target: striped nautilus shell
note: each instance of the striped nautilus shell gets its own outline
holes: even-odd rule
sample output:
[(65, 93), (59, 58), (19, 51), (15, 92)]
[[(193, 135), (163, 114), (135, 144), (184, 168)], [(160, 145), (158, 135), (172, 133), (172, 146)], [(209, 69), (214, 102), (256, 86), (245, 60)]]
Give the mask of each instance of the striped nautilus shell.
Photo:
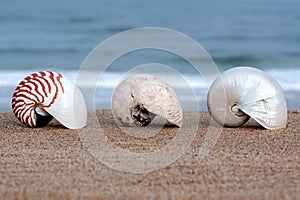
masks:
[(23, 123), (29, 127), (42, 127), (47, 125), (51, 121), (53, 117), (66, 127), (72, 129), (76, 129), (84, 127), (87, 122), (87, 110), (84, 98), (78, 87), (68, 79), (62, 75), (58, 73), (47, 71), (34, 73), (24, 78), (16, 88), (12, 98), (12, 109), (17, 118)]
[(230, 127), (238, 127), (245, 123), (251, 117), (261, 125), (267, 129), (274, 129), (285, 128), (287, 123), (287, 106), (285, 96), (280, 86), (271, 76), (264, 72), (255, 68), (249, 67), (236, 67), (224, 72), (222, 75), (216, 78), (210, 87), (207, 100), (208, 109), (210, 113), (215, 120), (223, 125)]
[(114, 92), (112, 101), (113, 111), (115, 119), (122, 123), (124, 125), (131, 126), (135, 125), (142, 126), (146, 126), (151, 123), (155, 116), (157, 115), (161, 117), (166, 120), (168, 124), (175, 125), (179, 127), (182, 125), (182, 109), (178, 98), (175, 92), (163, 81), (157, 77), (152, 75), (146, 74), (141, 74), (137, 75), (131, 76), (121, 82), (116, 88)]

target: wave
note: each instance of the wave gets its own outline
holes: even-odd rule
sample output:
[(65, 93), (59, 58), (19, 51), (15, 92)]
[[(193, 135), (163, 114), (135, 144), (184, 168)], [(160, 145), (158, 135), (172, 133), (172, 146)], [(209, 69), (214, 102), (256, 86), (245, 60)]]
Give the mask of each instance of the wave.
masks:
[[(163, 73), (157, 72), (153, 74), (158, 76), (172, 86), (172, 87), (181, 89), (187, 86), (189, 86), (193, 88), (197, 88), (203, 90), (207, 90), (207, 86), (204, 80), (200, 75), (188, 73), (179, 75)], [(286, 91), (290, 91), (294, 90), (296, 91), (300, 91), (300, 69), (270, 69), (265, 71), (269, 74), (281, 85), (282, 89)], [(29, 70), (18, 70), (14, 71), (6, 70), (2, 70), (0, 73), (0, 87), (4, 87), (15, 86), (26, 76), (37, 71)], [(98, 81), (96, 87), (108, 88), (111, 89), (116, 87), (123, 78), (124, 80), (125, 74), (115, 71), (106, 71)], [(95, 71), (90, 72), (84, 72), (83, 77), (86, 77), (83, 82), (79, 83), (84, 87), (90, 88), (95, 87), (95, 81), (90, 78), (95, 76)], [(75, 83), (78, 75), (76, 70), (56, 70), (60, 73), (67, 77)]]
[[(86, 72), (83, 74), (84, 80), (79, 85), (86, 99), (89, 109), (111, 109), (111, 100), (114, 89), (124, 77), (124, 74), (117, 72), (106, 71), (100, 79), (95, 86), (95, 82), (91, 78), (95, 76), (95, 72)], [(190, 111), (190, 103), (194, 101), (196, 96), (198, 104), (202, 110), (207, 110), (206, 105), (206, 97), (208, 89), (204, 81), (199, 75), (191, 74), (183, 74), (180, 79), (177, 75), (162, 73), (158, 74), (157, 75), (168, 83), (174, 90), (177, 94), (182, 105), (184, 111)], [(298, 78), (300, 75), (300, 69), (292, 70), (277, 70), (273, 69), (267, 71), (282, 87), (286, 95), (289, 109), (299, 109), (299, 105), (298, 101), (300, 92), (300, 79)], [(0, 97), (0, 111), (6, 111), (10, 110), (11, 95), (20, 81), (26, 76), (37, 71), (26, 70), (24, 71), (8, 71), (0, 70), (0, 86), (1, 90)], [(67, 77), (75, 83), (78, 75), (77, 71), (73, 70), (59, 70), (58, 72)]]

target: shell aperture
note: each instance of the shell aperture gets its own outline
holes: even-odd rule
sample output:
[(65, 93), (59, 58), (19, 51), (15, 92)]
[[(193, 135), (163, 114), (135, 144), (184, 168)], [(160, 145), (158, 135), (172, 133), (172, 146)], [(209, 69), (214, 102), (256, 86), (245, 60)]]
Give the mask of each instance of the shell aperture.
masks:
[(130, 126), (135, 125), (142, 126), (146, 126), (151, 123), (155, 116), (158, 115), (163, 118), (169, 123), (176, 126), (180, 127), (182, 124), (182, 109), (178, 98), (175, 92), (163, 81), (157, 77), (152, 75), (146, 74), (141, 74), (137, 75), (131, 76), (121, 82), (116, 88), (113, 95), (112, 105), (115, 118), (124, 125), (128, 125)]
[(39, 106), (35, 106), (34, 108), (34, 112), (36, 116), (36, 122), (35, 126), (38, 127), (43, 127), (47, 125), (53, 118), (53, 116), (52, 116), (48, 113), (43, 110)]
[(47, 125), (51, 121), (53, 117), (59, 121), (63, 125), (68, 128), (73, 129), (81, 128), (85, 126), (87, 122), (87, 111), (85, 101), (80, 90), (75, 84), (59, 73), (46, 71), (34, 73), (24, 78), (16, 88), (12, 98), (12, 108), (15, 115), (21, 122), (29, 127), (42, 127)]
[(146, 126), (151, 123), (155, 116), (155, 114), (150, 112), (142, 105), (138, 105), (131, 109), (131, 115), (136, 124), (140, 126)]
[(285, 128), (287, 123), (287, 108), (285, 96), (279, 84), (270, 76), (266, 73), (258, 69), (250, 67), (237, 67), (226, 71), (220, 76), (215, 79), (209, 89), (207, 100), (208, 109), (213, 118), (218, 122), (225, 126), (232, 127), (240, 126), (248, 121), (250, 117), (256, 121), (266, 129), (274, 129)]

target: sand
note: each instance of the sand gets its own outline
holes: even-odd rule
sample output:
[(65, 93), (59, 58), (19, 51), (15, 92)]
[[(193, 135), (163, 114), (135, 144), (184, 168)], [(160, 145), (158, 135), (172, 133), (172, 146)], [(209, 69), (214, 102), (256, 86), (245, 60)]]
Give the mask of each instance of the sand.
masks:
[[(288, 128), (279, 130), (265, 130), (252, 121), (239, 128), (223, 128), (220, 136), (213, 139), (216, 143), (210, 151), (203, 151), (203, 144), (205, 144), (210, 118), (209, 113), (185, 113), (185, 125), (182, 129), (188, 136), (190, 130), (197, 130), (191, 144), (187, 150), (179, 159), (163, 168), (147, 173), (130, 173), (113, 169), (103, 164), (91, 154), (81, 131), (66, 129), (56, 121), (51, 122), (47, 127), (34, 129), (25, 127), (10, 112), (0, 113), (0, 195), (1, 199), (105, 199), (208, 199), (212, 198), (231, 199), (299, 199), (300, 191), (300, 111), (289, 111)], [(99, 123), (111, 143), (130, 152), (143, 153), (156, 151), (171, 143), (181, 129), (167, 126), (151, 137), (140, 138), (123, 132), (114, 122), (111, 111), (97, 111)], [(90, 133), (94, 137), (99, 130), (92, 126), (85, 128), (85, 133)], [(159, 126), (151, 126), (149, 130), (159, 129)], [(200, 115), (199, 123), (194, 122)], [(218, 127), (213, 122), (212, 127)], [(131, 131), (137, 131), (134, 127)]]

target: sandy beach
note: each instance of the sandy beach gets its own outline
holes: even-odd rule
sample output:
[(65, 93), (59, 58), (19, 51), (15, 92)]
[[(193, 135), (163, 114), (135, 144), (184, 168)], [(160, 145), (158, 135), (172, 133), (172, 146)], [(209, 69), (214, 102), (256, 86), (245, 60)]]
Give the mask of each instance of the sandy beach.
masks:
[[(66, 129), (54, 120), (47, 127), (34, 129), (23, 126), (11, 112), (0, 113), (0, 156), (0, 195), (1, 199), (103, 199), (208, 199), (212, 198), (229, 199), (298, 199), (300, 194), (300, 111), (289, 111), (288, 118), (288, 128), (279, 130), (266, 130), (251, 121), (239, 128), (224, 128), (211, 151), (205, 156), (201, 155), (200, 149), (209, 126), (210, 118), (208, 112), (198, 113), (185, 113), (184, 121), (190, 129), (197, 128), (196, 135), (187, 151), (176, 161), (164, 168), (147, 173), (131, 173), (115, 170), (103, 164), (90, 153), (79, 135), (79, 131)], [(110, 141), (121, 148), (136, 152), (150, 152), (161, 148), (175, 137), (179, 129), (166, 126), (157, 134), (147, 139), (124, 134), (114, 121), (110, 110), (97, 110), (98, 122), (107, 133)], [(198, 126), (193, 123), (196, 114), (200, 115)], [(86, 127), (87, 132), (98, 132), (90, 127)], [(183, 127), (184, 132), (188, 130)]]

